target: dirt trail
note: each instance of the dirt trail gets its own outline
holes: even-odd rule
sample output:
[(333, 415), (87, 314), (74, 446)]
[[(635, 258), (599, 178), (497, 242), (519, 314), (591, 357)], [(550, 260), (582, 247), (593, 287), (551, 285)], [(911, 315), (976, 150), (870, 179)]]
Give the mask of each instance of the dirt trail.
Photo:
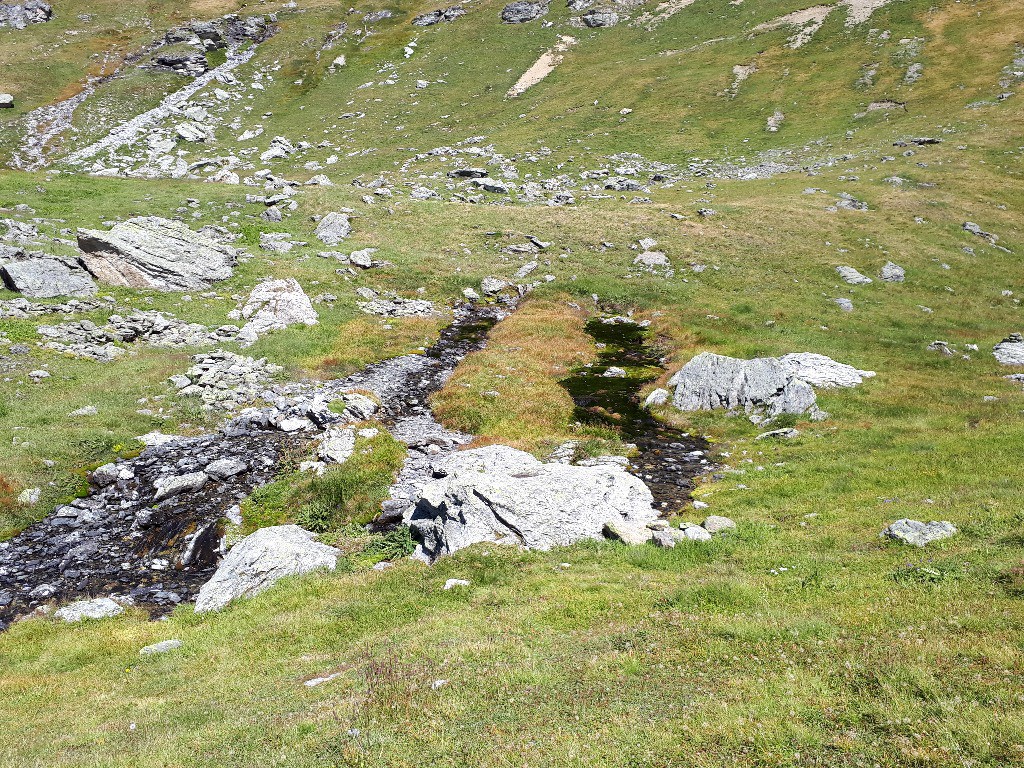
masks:
[(562, 61), (566, 52), (578, 42), (575, 38), (568, 36), (561, 36), (558, 43), (551, 49), (543, 54), (518, 80), (506, 93), (506, 98), (515, 98), (534, 85), (540, 82), (552, 72)]

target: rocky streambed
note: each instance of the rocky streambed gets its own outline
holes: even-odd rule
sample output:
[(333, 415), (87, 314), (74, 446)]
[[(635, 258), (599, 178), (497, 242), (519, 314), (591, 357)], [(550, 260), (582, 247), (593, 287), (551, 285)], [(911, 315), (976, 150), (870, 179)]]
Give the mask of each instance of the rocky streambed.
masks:
[(561, 382), (576, 403), (576, 419), (584, 423), (591, 423), (616, 429), (624, 440), (636, 445), (636, 454), (630, 459), (630, 470), (644, 481), (653, 494), (655, 508), (664, 513), (680, 510), (689, 500), (694, 478), (708, 470), (707, 441), (656, 420), (641, 403), (638, 392), (663, 371), (659, 351), (648, 341), (645, 327), (622, 316), (592, 319), (586, 326), (587, 331), (601, 347), (595, 365), (578, 369)]
[[(406, 355), (377, 363), (341, 380), (286, 384), (262, 393), (267, 405), (244, 410), (214, 434), (190, 438), (166, 436), (146, 448), (138, 457), (103, 466), (92, 474), (90, 494), (62, 507), (0, 546), (0, 628), (43, 605), (96, 596), (113, 596), (146, 608), (154, 615), (165, 613), (179, 603), (191, 601), (214, 572), (222, 554), (223, 520), (239, 515), (237, 505), (256, 488), (271, 481), (281, 468), (283, 457), (308, 450), (334, 426), (376, 415), (410, 448), (409, 457), (395, 487), (390, 508), (402, 509), (432, 460), (471, 440), (470, 436), (445, 430), (431, 416), (428, 397), (442, 386), (463, 356), (485, 344), (488, 330), (515, 307), (511, 301), (503, 305), (464, 305), (456, 308), (454, 320), (423, 354)], [(357, 407), (338, 415), (329, 404), (354, 390), (372, 393), (381, 404), (375, 414)]]

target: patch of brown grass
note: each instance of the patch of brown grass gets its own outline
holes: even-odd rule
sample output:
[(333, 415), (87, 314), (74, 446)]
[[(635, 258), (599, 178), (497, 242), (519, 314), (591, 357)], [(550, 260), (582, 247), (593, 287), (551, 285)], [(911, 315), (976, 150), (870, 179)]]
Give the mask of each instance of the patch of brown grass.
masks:
[(494, 328), (486, 348), (465, 358), (447, 384), (435, 397), (433, 407), (438, 418), (448, 426), (478, 435), (480, 443), (505, 442), (529, 449), (559, 436), (568, 438), (574, 407), (572, 399), (559, 383), (574, 367), (595, 359), (594, 343), (584, 329), (586, 314), (570, 307), (563, 296), (553, 299), (529, 300), (513, 315)]
[(390, 321), (391, 329), (385, 329), (380, 321), (358, 318), (339, 326), (333, 349), (323, 358), (309, 361), (305, 367), (324, 375), (341, 376), (349, 374), (370, 363), (412, 352), (422, 346), (426, 346), (436, 341), (442, 319), (412, 318)]

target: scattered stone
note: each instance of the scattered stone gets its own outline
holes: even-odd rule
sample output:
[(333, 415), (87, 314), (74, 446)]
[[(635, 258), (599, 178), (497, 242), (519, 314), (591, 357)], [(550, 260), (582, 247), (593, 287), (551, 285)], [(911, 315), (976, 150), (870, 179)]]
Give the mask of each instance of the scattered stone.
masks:
[(481, 290), (484, 295), (495, 295), (509, 287), (509, 282), (503, 279), (491, 276), (483, 279), (481, 283)]
[(994, 244), (999, 240), (998, 236), (983, 230), (981, 228), (978, 224), (971, 222), (966, 222), (962, 225), (964, 230), (979, 237), (983, 238)]
[(202, 353), (192, 357), (193, 365), (181, 377), (173, 377), (172, 382), (181, 396), (198, 396), (208, 408), (233, 409), (241, 403), (254, 399), (264, 391), (268, 381), (283, 369), (279, 366), (268, 363), (265, 358), (255, 359), (222, 350), (216, 350), (209, 353)]
[(668, 402), (671, 397), (671, 393), (669, 390), (662, 388), (657, 388), (650, 393), (646, 398), (644, 402), (644, 407), (649, 408), (663, 405)]
[(143, 647), (140, 651), (140, 656), (147, 656), (163, 654), (181, 648), (183, 644), (179, 639), (170, 639), (162, 641)]
[(179, 222), (150, 216), (133, 218), (115, 225), (109, 232), (84, 229), (78, 230), (78, 244), (83, 253), (80, 260), (85, 269), (98, 281), (112, 285), (164, 291), (205, 290), (214, 282), (230, 277), (238, 256), (235, 249), (191, 230)]
[(119, 603), (108, 597), (95, 598), (97, 599), (77, 601), (59, 609), (54, 613), (54, 617), (69, 623), (73, 623), (88, 619), (94, 620), (118, 616), (124, 612), (124, 608)]
[(49, 21), (52, 16), (52, 9), (49, 4), (40, 0), (25, 0), (25, 2), (12, 4), (4, 3), (0, 4), (0, 29), (7, 27), (20, 30), (31, 24), (43, 23)]
[(872, 279), (862, 274), (854, 268), (849, 266), (840, 266), (835, 269), (845, 282), (852, 285), (861, 285), (873, 283)]
[(89, 417), (98, 415), (98, 409), (94, 406), (90, 405), (74, 410), (67, 415), (70, 417)]
[(458, 587), (466, 587), (470, 586), (470, 582), (468, 580), (453, 578), (446, 580), (446, 581), (443, 587), (445, 591)]
[(352, 232), (352, 228), (349, 215), (344, 213), (332, 212), (327, 214), (321, 219), (314, 233), (321, 241), (330, 246), (336, 246)]
[(701, 527), (712, 535), (726, 531), (736, 530), (737, 526), (733, 520), (727, 517), (715, 515), (709, 515), (703, 522)]
[(887, 282), (903, 283), (905, 279), (905, 270), (900, 266), (891, 261), (887, 261), (880, 271), (880, 279)]
[(584, 24), (590, 28), (601, 28), (612, 27), (619, 23), (620, 18), (618, 14), (612, 10), (598, 9), (593, 9), (583, 14), (581, 18)]
[(13, 109), (15, 105), (15, 100), (13, 95), (5, 93), (0, 93), (0, 109)]
[(957, 528), (948, 521), (933, 521), (926, 523), (904, 518), (896, 521), (882, 531), (882, 536), (894, 539), (903, 543), (919, 547), (923, 547), (932, 542), (951, 537), (957, 533)]
[(755, 441), (777, 439), (791, 439), (799, 436), (800, 432), (794, 428), (783, 428), (765, 432), (760, 434), (755, 437)]
[(420, 15), (414, 18), (412, 22), (413, 25), (422, 27), (431, 26), (440, 23), (453, 21), (467, 13), (461, 5), (455, 5), (444, 9), (440, 9)]
[(414, 316), (427, 317), (438, 314), (433, 303), (427, 300), (396, 297), (390, 300), (376, 299), (359, 303), (360, 308), (364, 313), (391, 317), (410, 317)]
[(1024, 366), (1024, 336), (1020, 333), (1014, 332), (993, 347), (993, 353), (999, 363), (1011, 366)]
[(620, 520), (612, 520), (605, 523), (602, 528), (602, 532), (606, 538), (613, 540), (620, 541), (625, 544), (634, 546), (644, 544), (652, 540), (654, 533), (645, 523), (631, 523)]
[(623, 368), (615, 366), (611, 366), (603, 373), (601, 375), (607, 378), (625, 378), (628, 374)]
[(851, 300), (847, 298), (839, 297), (832, 300), (842, 311), (847, 312), (851, 312), (854, 310), (854, 306)]
[(318, 324), (318, 315), (311, 302), (299, 283), (293, 278), (274, 280), (266, 280), (255, 287), (240, 312), (240, 317), (248, 321), (238, 333), (237, 339), (242, 347), (252, 346), (260, 337), (273, 330), (283, 329), (294, 324), (302, 324), (312, 326)]
[(317, 542), (314, 534), (296, 525), (284, 525), (263, 528), (248, 536), (234, 546), (221, 562), (215, 574), (200, 590), (195, 607), (196, 614), (219, 610), (233, 600), (245, 596), (255, 595), (265, 590), (283, 577), (307, 573), (319, 569), (334, 570), (341, 551)]

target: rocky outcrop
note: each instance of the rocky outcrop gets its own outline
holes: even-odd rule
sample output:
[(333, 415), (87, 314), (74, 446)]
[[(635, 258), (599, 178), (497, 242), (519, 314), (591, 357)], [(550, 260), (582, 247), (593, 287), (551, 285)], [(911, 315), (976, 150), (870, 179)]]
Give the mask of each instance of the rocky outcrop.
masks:
[(318, 315), (301, 286), (294, 278), (267, 280), (254, 288), (244, 306), (239, 312), (241, 318), (247, 320), (238, 335), (238, 340), (243, 347), (252, 345), (262, 336), (273, 330), (283, 329), (293, 324), (316, 325), (318, 321)]
[(230, 277), (238, 255), (236, 249), (191, 230), (180, 222), (150, 216), (134, 218), (117, 224), (109, 231), (82, 229), (78, 231), (78, 245), (82, 252), (81, 263), (98, 281), (112, 285), (163, 291), (199, 290), (209, 288), (212, 283)]
[(1013, 333), (994, 346), (993, 353), (998, 362), (1004, 365), (1015, 366), (1024, 366), (1024, 336), (1020, 333)]
[(412, 22), (413, 25), (422, 27), (431, 26), (443, 22), (450, 22), (466, 14), (465, 9), (460, 5), (456, 5), (443, 9), (438, 9), (415, 17)]
[(52, 9), (50, 5), (40, 0), (26, 0), (26, 2), (18, 4), (12, 4), (0, 3), (0, 28), (9, 27), (16, 29), (23, 29), (29, 25), (48, 21), (52, 16)]
[(219, 610), (238, 597), (255, 595), (269, 588), (281, 578), (307, 573), (319, 569), (334, 570), (340, 550), (316, 542), (314, 534), (296, 525), (284, 525), (260, 529), (235, 545), (221, 562), (214, 575), (200, 590), (195, 607), (197, 614)]
[(518, 0), (505, 6), (501, 14), (501, 18), (504, 23), (512, 24), (525, 23), (540, 17), (547, 13), (549, 6), (548, 2), (528, 2), (524, 0)]
[(542, 549), (571, 544), (582, 540), (602, 538), (606, 525), (642, 528), (659, 517), (652, 507), (653, 496), (643, 482), (615, 464), (588, 467), (541, 462), (529, 454), (506, 446), (494, 445), (453, 454), (433, 467), (437, 479), (424, 485), (406, 518), (417, 544), (415, 556), (428, 562), (478, 542), (491, 542)]
[(776, 358), (759, 358), (744, 360), (705, 352), (696, 356), (669, 380), (669, 385), (675, 387), (673, 405), (684, 411), (716, 410), (745, 411), (755, 423), (783, 414), (810, 414), (812, 418), (824, 416), (817, 407), (814, 386), (826, 388), (855, 386), (875, 373), (860, 370), (837, 362), (828, 357), (811, 353), (798, 353)]
[(96, 295), (97, 287), (87, 272), (75, 263), (41, 253), (28, 252), (18, 249), (10, 249), (8, 259), (0, 262), (0, 277), (7, 288), (32, 298), (51, 298), (65, 296), (83, 298)]
[(926, 523), (904, 518), (896, 521), (882, 531), (882, 536), (897, 540), (903, 543), (919, 547), (923, 547), (932, 542), (951, 537), (957, 533), (957, 529), (952, 523), (945, 521), (933, 521)]
[(611, 10), (601, 9), (593, 9), (582, 15), (582, 20), (585, 25), (590, 28), (602, 28), (611, 27), (617, 25), (620, 19), (619, 14)]

